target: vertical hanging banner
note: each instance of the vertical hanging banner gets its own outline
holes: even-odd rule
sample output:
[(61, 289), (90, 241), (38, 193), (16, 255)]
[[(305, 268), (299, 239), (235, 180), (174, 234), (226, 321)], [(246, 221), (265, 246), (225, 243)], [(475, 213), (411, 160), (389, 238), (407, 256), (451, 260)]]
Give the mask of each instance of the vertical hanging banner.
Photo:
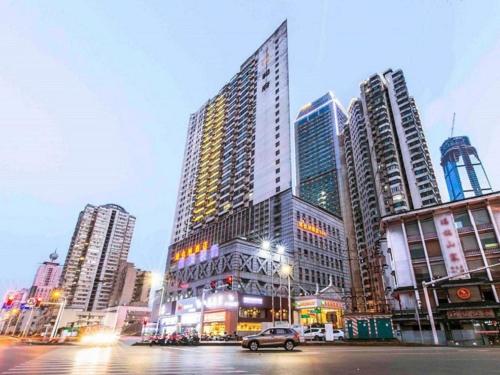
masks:
[[(448, 276), (452, 276), (464, 272), (468, 271), (468, 269), (465, 257), (457, 231), (454, 224), (454, 220), (451, 213), (443, 213), (434, 215), (434, 220), (437, 231), (442, 254), (445, 264), (447, 270)], [(469, 273), (455, 278), (466, 279), (470, 278)]]

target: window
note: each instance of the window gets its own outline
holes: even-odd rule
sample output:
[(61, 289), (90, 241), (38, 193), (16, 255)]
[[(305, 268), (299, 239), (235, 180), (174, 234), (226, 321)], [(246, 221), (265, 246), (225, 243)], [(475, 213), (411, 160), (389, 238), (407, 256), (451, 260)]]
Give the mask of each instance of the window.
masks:
[(491, 223), (490, 220), (489, 215), (486, 209), (480, 209), (478, 210), (473, 210), (472, 213), (476, 226), (478, 226)]
[(409, 247), (411, 259), (421, 259), (425, 258), (425, 256), (423, 247), (421, 243), (416, 243), (418, 244), (411, 244)]
[(469, 216), (467, 212), (463, 212), (459, 213), (454, 213), (454, 217), (455, 227), (458, 229), (467, 227), (471, 227), (471, 224)]
[(480, 239), (483, 249), (487, 250), (488, 249), (495, 249), (499, 247), (495, 234), (492, 232), (486, 232), (488, 233), (483, 233), (479, 234)]
[(280, 159), (276, 159), (275, 164), (278, 165), (280, 164)]
[(277, 174), (280, 173), (280, 168), (276, 168), (278, 169), (275, 169), (275, 173)]

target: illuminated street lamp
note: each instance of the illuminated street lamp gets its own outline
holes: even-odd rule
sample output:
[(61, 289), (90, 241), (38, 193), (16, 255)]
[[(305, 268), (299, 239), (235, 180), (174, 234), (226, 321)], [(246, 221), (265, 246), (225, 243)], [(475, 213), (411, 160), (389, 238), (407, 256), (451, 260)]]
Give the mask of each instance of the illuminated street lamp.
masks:
[(292, 266), (288, 264), (284, 264), (281, 268), (281, 270), (282, 274), (286, 276), (288, 280), (288, 320), (290, 327), (291, 325), (291, 282)]

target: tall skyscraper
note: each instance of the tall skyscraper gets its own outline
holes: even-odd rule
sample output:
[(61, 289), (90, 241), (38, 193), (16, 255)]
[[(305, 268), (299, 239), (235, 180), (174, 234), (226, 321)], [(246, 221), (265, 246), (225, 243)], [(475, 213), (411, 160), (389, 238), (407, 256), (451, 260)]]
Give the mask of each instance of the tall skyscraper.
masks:
[(100, 206), (87, 205), (79, 216), (64, 265), (61, 281), (67, 301), (69, 307), (82, 309), (90, 311), (107, 308), (110, 301), (111, 294), (116, 281), (119, 262), (127, 260), (136, 219), (123, 208), (113, 203)]
[[(342, 221), (330, 212), (292, 195), (291, 180), (291, 145), (288, 94), (287, 26), (285, 21), (243, 64), (231, 81), (189, 119), (188, 132), (171, 243), (168, 254), (160, 315), (161, 326), (170, 325), (170, 329), (193, 327), (206, 333), (231, 332), (246, 334), (262, 328), (262, 323), (275, 318), (287, 320), (292, 306), (282, 297), (288, 293), (288, 286), (281, 283), (286, 269), (290, 278), (291, 296), (316, 292), (318, 288), (341, 291), (350, 288)], [(339, 322), (343, 301), (330, 301), (323, 304), (322, 314), (309, 317), (307, 323)], [(306, 319), (304, 314), (295, 313), (295, 320)]]
[(190, 116), (180, 185), (172, 233), (172, 243), (187, 237), (192, 230), (204, 227), (209, 223), (218, 220), (224, 215), (263, 201), (277, 193), (291, 187), (291, 172), (288, 79), (287, 30), (285, 21), (278, 29), (260, 48), (241, 65), (240, 70), (216, 95)]
[(491, 185), (476, 149), (471, 144), (468, 136), (457, 136), (448, 138), (440, 148), (441, 154), (441, 165), (443, 169), (450, 199), (452, 201), (478, 196), (493, 192)]
[(350, 195), (352, 224), (358, 253), (361, 282), (363, 289), (364, 301), (359, 308), (371, 311), (383, 311), (387, 309), (385, 294), (381, 273), (384, 266), (381, 262), (379, 247), (380, 233), (379, 229), (380, 217), (440, 203), (440, 197), (419, 114), (414, 99), (409, 95), (403, 72), (389, 70), (382, 74), (375, 74), (361, 84), (361, 94), (359, 99), (353, 99), (349, 107), (349, 125), (344, 129), (343, 140), (347, 177), (344, 183)]
[(43, 262), (39, 267), (37, 271), (34, 279), (33, 284), (30, 290), (30, 297), (40, 298), (45, 301), (49, 300), (51, 291), (59, 286), (62, 268), (58, 262), (56, 262), (58, 256), (57, 252), (52, 252), (49, 257), (50, 261)]
[(339, 131), (347, 121), (347, 115), (340, 102), (329, 92), (313, 102), (302, 107), (295, 122), (295, 132), (298, 194), (301, 198), (330, 212), (341, 217), (341, 207), (339, 193), (339, 144), (338, 139)]

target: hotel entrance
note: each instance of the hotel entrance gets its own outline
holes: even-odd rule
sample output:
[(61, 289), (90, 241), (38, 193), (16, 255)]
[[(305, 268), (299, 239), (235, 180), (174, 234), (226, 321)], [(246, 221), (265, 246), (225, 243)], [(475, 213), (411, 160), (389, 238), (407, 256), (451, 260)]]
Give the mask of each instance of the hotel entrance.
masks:
[(343, 328), (343, 318), (345, 306), (343, 301), (321, 298), (312, 298), (308, 296), (303, 297), (298, 297), (295, 301), (295, 308), (301, 325), (304, 326), (323, 325), (327, 323), (331, 323), (335, 329), (339, 329)]

